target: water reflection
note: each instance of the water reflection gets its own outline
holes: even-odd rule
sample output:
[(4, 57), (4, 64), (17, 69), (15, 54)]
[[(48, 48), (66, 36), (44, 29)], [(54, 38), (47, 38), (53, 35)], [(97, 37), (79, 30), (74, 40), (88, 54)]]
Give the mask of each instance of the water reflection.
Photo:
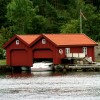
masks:
[(41, 77), (51, 76), (52, 74), (52, 72), (50, 71), (46, 71), (42, 72), (32, 72), (30, 73), (34, 76), (41, 76), (39, 77), (43, 76)]
[(7, 77), (14, 78), (18, 78), (25, 77), (29, 78), (27, 77), (32, 77), (33, 75), (31, 73), (27, 72), (23, 72), (17, 73), (19, 72), (15, 73), (17, 72), (13, 73), (15, 72), (7, 74)]
[(49, 77), (54, 76), (52, 77), (61, 76), (67, 76), (74, 77), (72, 76), (76, 77), (74, 76), (78, 77), (82, 77), (85, 76), (83, 77), (87, 76), (85, 77), (90, 76), (94, 76), (92, 75), (96, 76), (94, 75), (99, 75), (99, 72), (65, 72), (67, 73), (59, 72), (46, 71), (36, 72), (31, 72), (24, 71), (20, 72), (5, 72), (7, 73), (1, 72), (0, 74), (0, 78), (21, 78), (21, 77), (25, 78), (26, 76), (26, 78), (30, 77), (28, 78), (33, 77)]
[(100, 100), (100, 73), (98, 72), (70, 72), (64, 73), (52, 72), (48, 71), (50, 72), (25, 72), (17, 73), (13, 72), (9, 73), (4, 73), (0, 74), (0, 100)]

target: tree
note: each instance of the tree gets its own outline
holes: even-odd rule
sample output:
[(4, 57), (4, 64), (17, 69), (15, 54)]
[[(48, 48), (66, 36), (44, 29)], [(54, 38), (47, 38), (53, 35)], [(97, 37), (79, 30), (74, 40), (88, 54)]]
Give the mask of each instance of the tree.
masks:
[(77, 20), (71, 20), (71, 21), (62, 26), (61, 27), (61, 33), (79, 33), (79, 21)]
[[(4, 0), (0, 0), (0, 21), (1, 26), (3, 26), (5, 27), (5, 30), (3, 30), (4, 35), (2, 34), (4, 38), (4, 36), (8, 36), (8, 38), (14, 35), (15, 34), (36, 33), (34, 34), (41, 33), (54, 33), (65, 32), (70, 33), (68, 32), (74, 33), (79, 32), (79, 21), (80, 9), (82, 9), (83, 14), (86, 16), (87, 20), (88, 21), (82, 20), (83, 32), (87, 34), (89, 36), (96, 40), (100, 40), (98, 37), (99, 35), (100, 37), (99, 22), (100, 22), (99, 17), (100, 0), (12, 0), (7, 6), (7, 12), (6, 16), (8, 20), (7, 22), (5, 18), (6, 9), (6, 5), (7, 3), (6, 0)], [(7, 26), (5, 26), (4, 25), (5, 21), (7, 24)], [(6, 3), (3, 3), (3, 1), (5, 1)], [(8, 1), (10, 1), (11, 0), (7, 0)], [(8, 34), (10, 35), (7, 35)]]
[(86, 3), (91, 4), (96, 7), (96, 11), (99, 12), (100, 12), (100, 0), (84, 0)]
[(87, 33), (87, 35), (91, 37), (93, 39), (97, 41), (100, 41), (100, 14), (95, 14), (91, 15), (91, 16), (84, 24), (85, 27), (84, 28), (85, 33)]
[(1, 34), (0, 35), (0, 48), (2, 48), (3, 42), (3, 38)]
[[(59, 32), (59, 27), (58, 16), (56, 8), (55, 8), (49, 0), (30, 0), (32, 1), (34, 6), (38, 6), (39, 10), (39, 12), (37, 14), (41, 16), (42, 16), (42, 20), (44, 16), (44, 19), (45, 17), (46, 23), (44, 25), (46, 26), (42, 28), (45, 28), (40, 30), (39, 31), (38, 27), (36, 28), (37, 30), (38, 31), (46, 33), (55, 33)], [(40, 24), (43, 24), (43, 21), (40, 21)], [(32, 26), (34, 26), (33, 24)], [(36, 33), (36, 30), (35, 31)]]
[(7, 22), (7, 18), (5, 16), (7, 12), (7, 7), (6, 9), (7, 4), (12, 0), (0, 0), (0, 29), (2, 26), (6, 26), (8, 23)]
[(18, 33), (24, 34), (30, 26), (32, 21), (32, 18), (35, 16), (36, 8), (33, 8), (33, 5), (31, 1), (29, 0), (12, 0), (7, 6), (7, 17), (10, 22), (12, 22), (12, 25), (16, 28), (14, 28), (17, 34)]
[(86, 4), (83, 9), (84, 9), (84, 13), (87, 19), (85, 22), (83, 19), (83, 27), (84, 25), (83, 29), (84, 33), (86, 33), (88, 36), (97, 41), (100, 41), (100, 37), (99, 39), (100, 33), (100, 14), (96, 12), (94, 11), (96, 11), (96, 7), (92, 6), (94, 5)]
[(47, 25), (47, 19), (42, 16), (38, 15), (37, 15), (32, 18), (32, 22), (31, 26), (28, 31), (30, 33), (39, 34), (40, 33), (44, 33), (46, 29)]
[(0, 59), (5, 59), (5, 55), (6, 57), (5, 52), (5, 51), (2, 47), (4, 43), (4, 39), (1, 33), (3, 31), (0, 31)]
[(2, 47), (2, 45), (8, 41), (12, 36), (16, 34), (13, 28), (15, 27), (11, 26), (6, 28), (4, 27), (2, 27), (0, 31), (1, 31), (1, 32), (0, 36), (1, 34), (0, 40), (0, 44), (1, 46), (0, 47)]

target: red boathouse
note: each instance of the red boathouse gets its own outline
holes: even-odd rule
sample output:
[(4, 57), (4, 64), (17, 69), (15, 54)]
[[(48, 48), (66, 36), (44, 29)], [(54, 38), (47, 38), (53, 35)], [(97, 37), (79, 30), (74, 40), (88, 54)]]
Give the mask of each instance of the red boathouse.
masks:
[(46, 60), (53, 61), (54, 64), (60, 64), (64, 62), (68, 63), (68, 60), (70, 60), (74, 58), (91, 57), (93, 61), (95, 60), (94, 55), (94, 46), (98, 45), (97, 44), (97, 43), (84, 34), (42, 34), (38, 35), (16, 35), (10, 39), (7, 43), (4, 44), (3, 48), (6, 49), (6, 53), (7, 59), (6, 57), (7, 63), (7, 65), (12, 66), (24, 66), (31, 67), (34, 62), (43, 60), (42, 61)]

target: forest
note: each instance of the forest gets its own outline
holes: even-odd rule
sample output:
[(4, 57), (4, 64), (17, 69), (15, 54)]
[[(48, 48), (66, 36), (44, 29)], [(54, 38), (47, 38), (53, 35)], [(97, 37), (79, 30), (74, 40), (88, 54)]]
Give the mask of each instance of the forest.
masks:
[[(0, 58), (3, 58), (3, 51), (2, 47), (4, 43), (8, 41), (10, 38), (16, 34), (39, 34), (46, 33), (53, 34), (51, 33), (60, 34), (67, 34), (74, 33), (72, 34), (80, 33), (80, 17), (81, 15), (82, 33), (83, 33), (87, 35), (94, 40), (98, 42), (100, 41), (100, 0), (0, 0)], [(80, 12), (81, 9), (81, 14)]]

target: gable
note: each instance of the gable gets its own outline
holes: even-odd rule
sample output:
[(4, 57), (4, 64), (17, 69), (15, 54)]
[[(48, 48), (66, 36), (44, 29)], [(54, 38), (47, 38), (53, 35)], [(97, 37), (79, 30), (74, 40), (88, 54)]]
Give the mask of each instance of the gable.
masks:
[(17, 38), (16, 38), (8, 45), (7, 46), (5, 49), (7, 50), (20, 49), (26, 49), (27, 51), (28, 46)]
[(41, 35), (17, 35), (18, 37), (24, 41), (29, 45), (39, 37)]
[(50, 49), (52, 50), (57, 46), (54, 44), (46, 38), (44, 37), (40, 37), (38, 40), (34, 41), (34, 42), (30, 47), (33, 49)]
[[(46, 43), (45, 44), (47, 44), (49, 42), (50, 43), (55, 46), (57, 46), (54, 42), (42, 34), (40, 36), (33, 41), (30, 45), (30, 47), (31, 47), (37, 43), (37, 42), (41, 41), (41, 44), (44, 44), (43, 42), (44, 39)], [(48, 41), (48, 42), (47, 42), (47, 41)]]
[(15, 45), (19, 45), (15, 43), (18, 42), (15, 40), (19, 40), (19, 43), (22, 43), (27, 46), (29, 45), (23, 40), (16, 35), (14, 36), (7, 42), (3, 45), (4, 50), (5, 49), (12, 44)]
[(3, 48), (7, 48), (16, 38), (18, 39), (24, 44), (29, 47), (31, 47), (37, 43), (41, 38), (43, 38), (50, 42), (52, 45), (57, 46), (93, 46), (97, 45), (97, 43), (84, 34), (42, 34), (38, 35), (16, 35), (10, 39), (7, 43), (4, 44)]

